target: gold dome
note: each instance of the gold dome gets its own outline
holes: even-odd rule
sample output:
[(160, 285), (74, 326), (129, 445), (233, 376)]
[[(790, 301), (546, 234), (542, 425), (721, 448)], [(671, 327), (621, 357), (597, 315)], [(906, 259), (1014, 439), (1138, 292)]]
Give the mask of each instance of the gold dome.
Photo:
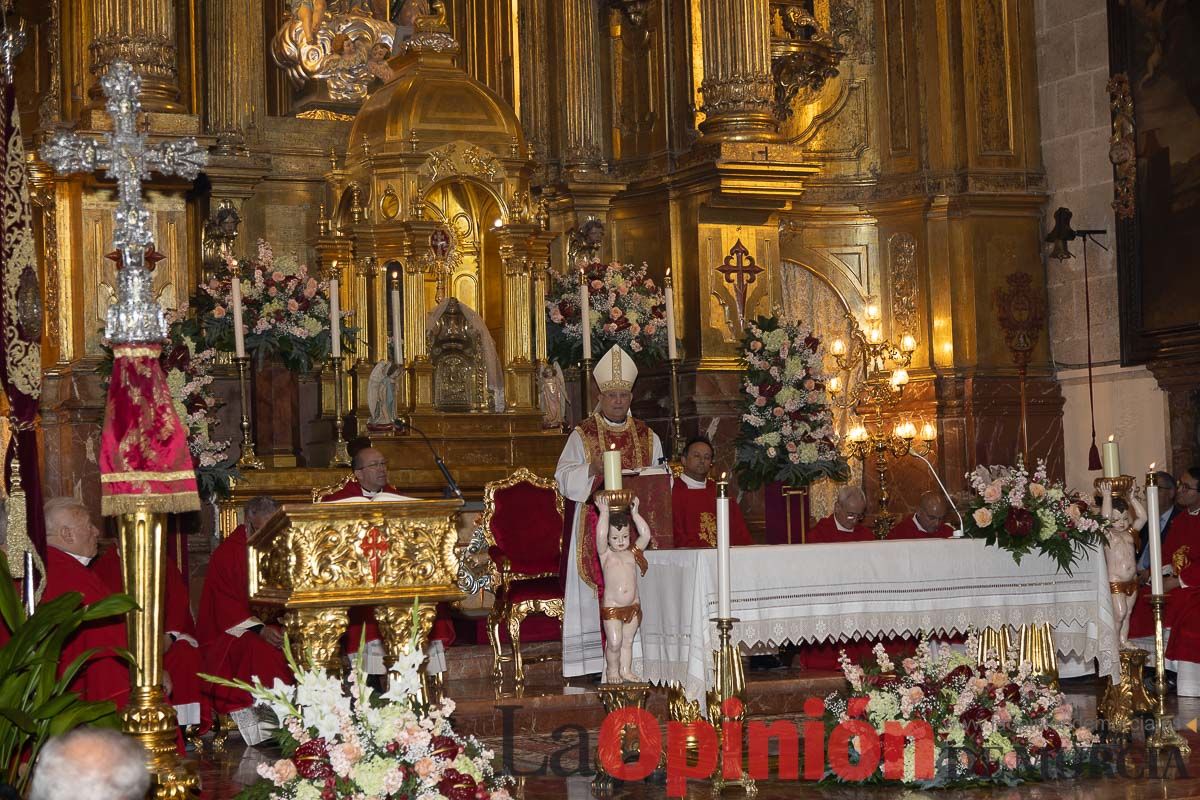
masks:
[[(348, 153), (353, 160), (358, 157), (365, 142), (376, 165), (380, 156), (415, 152), (424, 153), (455, 140), (466, 140), (502, 158), (511, 158), (514, 142), (522, 155), (525, 151), (522, 127), (512, 107), (503, 98), (456, 66), (457, 43), (445, 33), (424, 33), (409, 41), (409, 52), (392, 62), (394, 77), (370, 95), (356, 115), (349, 140)], [(412, 136), (415, 130), (417, 145), (414, 151)]]

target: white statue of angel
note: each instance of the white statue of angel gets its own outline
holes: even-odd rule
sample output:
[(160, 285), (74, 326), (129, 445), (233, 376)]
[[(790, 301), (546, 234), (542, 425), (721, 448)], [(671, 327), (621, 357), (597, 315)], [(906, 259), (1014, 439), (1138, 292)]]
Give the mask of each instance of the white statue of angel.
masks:
[(370, 410), (370, 416), (367, 427), (375, 430), (388, 429), (394, 426), (395, 410), (396, 376), (398, 369), (391, 361), (379, 361), (372, 370), (368, 382), (368, 403)]
[(565, 384), (565, 380), (561, 367), (556, 363), (550, 362), (542, 365), (538, 373), (539, 403), (543, 416), (543, 427), (549, 429), (557, 428), (561, 429), (567, 417), (569, 404)]

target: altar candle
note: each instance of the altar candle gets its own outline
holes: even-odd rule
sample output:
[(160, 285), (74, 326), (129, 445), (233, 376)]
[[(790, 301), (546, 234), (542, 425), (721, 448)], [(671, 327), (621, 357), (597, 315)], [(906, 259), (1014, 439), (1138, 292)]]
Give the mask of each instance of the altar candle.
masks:
[(337, 278), (331, 278), (329, 282), (330, 304), (330, 324), (332, 355), (333, 359), (340, 358), (341, 352), (340, 306), (338, 280)]
[(1157, 489), (1157, 478), (1155, 470), (1156, 465), (1151, 463), (1146, 478), (1147, 513), (1149, 528), (1150, 571), (1152, 594), (1163, 595), (1163, 566), (1160, 521), (1160, 512)]
[(717, 541), (718, 559), (717, 565), (718, 579), (718, 618), (731, 618), (731, 614), (729, 506), (728, 484), (723, 473), (717, 485), (718, 492), (716, 506)]
[(232, 280), (231, 294), (232, 300), (233, 325), (235, 341), (235, 354), (237, 358), (245, 358), (244, 328), (242, 312), (242, 299), (240, 278), (236, 276)]
[[(580, 293), (581, 327), (583, 359), (590, 359), (592, 351), (591, 344), (591, 330), (589, 285), (584, 270), (580, 268)], [(581, 380), (588, 381), (590, 376), (582, 376)]]
[(614, 491), (623, 489), (622, 477), (621, 454), (613, 444), (610, 449), (603, 454), (604, 478), (604, 486), (606, 491)]
[(400, 293), (398, 284), (394, 284), (391, 290), (392, 316), (393, 358), (394, 362), (398, 365), (403, 365), (403, 349), (401, 325)]
[(1106, 478), (1115, 478), (1121, 476), (1121, 471), (1118, 446), (1114, 439), (1114, 435), (1110, 435), (1107, 442), (1103, 446), (1103, 453), (1102, 457), (1103, 469), (1103, 476)]
[(673, 290), (673, 285), (671, 275), (671, 270), (668, 268), (666, 275), (665, 300), (666, 306), (666, 316), (668, 347), (668, 355), (670, 360), (678, 359), (675, 325)]

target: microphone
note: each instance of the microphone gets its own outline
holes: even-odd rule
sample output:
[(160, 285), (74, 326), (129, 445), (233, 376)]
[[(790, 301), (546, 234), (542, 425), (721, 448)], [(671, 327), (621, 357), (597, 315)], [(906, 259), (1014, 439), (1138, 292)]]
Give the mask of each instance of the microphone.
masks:
[(465, 498), (440, 455), (437, 452), (424, 432), (407, 420), (395, 419), (394, 423), (399, 431), (410, 430), (419, 434), (429, 449), (447, 485), (447, 489), (465, 503)]
[(961, 538), (964, 536), (965, 526), (961, 514), (958, 510), (951, 496), (928, 459), (915, 452), (910, 451), (909, 455), (917, 458), (924, 462), (940, 488), (958, 519), (959, 523), (959, 527), (953, 533), (953, 538)]

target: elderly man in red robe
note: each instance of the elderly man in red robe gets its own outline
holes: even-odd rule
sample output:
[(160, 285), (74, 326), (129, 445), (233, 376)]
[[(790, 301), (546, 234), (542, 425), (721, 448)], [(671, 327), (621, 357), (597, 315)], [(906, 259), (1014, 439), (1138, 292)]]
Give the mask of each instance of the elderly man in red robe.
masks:
[[(185, 727), (200, 724), (202, 719), (201, 707), (205, 685), (197, 674), (204, 671), (190, 605), (188, 588), (179, 569), (173, 561), (168, 561), (165, 568), (164, 631), (167, 638), (163, 659), (164, 685), (169, 701), (175, 708), (178, 724)], [(112, 546), (91, 564), (91, 568), (113, 592), (125, 592), (119, 546)]]
[[(98, 551), (99, 531), (85, 506), (76, 499), (63, 497), (50, 499), (44, 506), (46, 533), (46, 580), (42, 603), (69, 592), (80, 592), (86, 605), (98, 602), (113, 593), (100, 577), (87, 567)], [(125, 707), (130, 689), (129, 664), (116, 653), (127, 648), (126, 622), (123, 614), (86, 623), (65, 643), (59, 665), (60, 672), (81, 654), (93, 648), (96, 652), (72, 682), (70, 688), (87, 701), (113, 701), (119, 709)]]
[(874, 541), (875, 537), (871, 530), (862, 524), (865, 518), (867, 502), (865, 494), (861, 488), (856, 486), (844, 486), (839, 489), (832, 514), (819, 521), (806, 533), (806, 544), (837, 543), (859, 541)]
[[(673, 543), (675, 548), (716, 547), (716, 509), (717, 489), (716, 482), (708, 477), (713, 461), (714, 449), (707, 437), (697, 436), (688, 441), (682, 453), (682, 473), (672, 486)], [(749, 545), (753, 543), (739, 505), (735, 502), (730, 502), (730, 540), (732, 545)]]
[(944, 522), (949, 512), (949, 507), (943, 495), (931, 491), (923, 494), (919, 501), (917, 510), (899, 521), (888, 533), (887, 540), (905, 540), (931, 538), (951, 538), (953, 534), (952, 527)]
[(594, 518), (588, 523), (589, 504), (594, 491), (603, 488), (603, 453), (612, 448), (620, 452), (622, 470), (633, 470), (659, 464), (662, 459), (662, 446), (658, 436), (642, 422), (631, 416), (632, 389), (637, 377), (637, 368), (630, 356), (616, 345), (600, 359), (592, 373), (601, 394), (597, 410), (578, 425), (569, 437), (557, 465), (555, 476), (560, 492), (571, 505), (565, 509), (568, 528), (563, 539), (563, 566), (559, 573), (564, 576), (563, 675), (569, 677), (601, 673), (605, 666), (601, 635), (599, 592), (602, 582), (594, 545)]
[[(291, 684), (292, 674), (282, 650), (284, 633), (278, 626), (266, 624), (256, 616), (250, 606), (248, 537), (268, 521), (279, 509), (279, 503), (272, 498), (260, 496), (246, 502), (243, 522), (214, 551), (210, 559), (199, 608), (197, 632), (204, 653), (206, 672), (226, 679), (250, 682), (255, 675), (266, 685), (271, 686), (277, 678)], [(247, 744), (256, 744), (264, 738), (251, 709), (252, 699), (246, 692), (209, 683), (204, 689), (213, 712), (230, 714), (238, 725)]]

